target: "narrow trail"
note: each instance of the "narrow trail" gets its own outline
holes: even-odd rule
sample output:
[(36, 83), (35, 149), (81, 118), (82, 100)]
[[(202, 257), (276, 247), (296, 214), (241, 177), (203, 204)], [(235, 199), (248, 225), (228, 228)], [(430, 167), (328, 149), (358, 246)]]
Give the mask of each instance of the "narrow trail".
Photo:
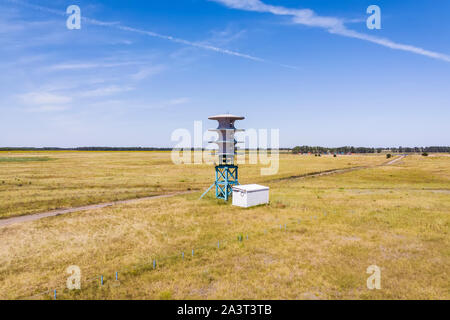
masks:
[(362, 166), (353, 167), (341, 169), (335, 169), (318, 172), (307, 173), (305, 174), (293, 176), (271, 180), (271, 182), (278, 182), (287, 180), (298, 179), (302, 179), (312, 177), (317, 177), (336, 174), (341, 174), (358, 170), (373, 168), (392, 165), (400, 161), (406, 157), (407, 156), (403, 155), (396, 158), (394, 159), (384, 163), (376, 165)]
[(198, 192), (198, 190), (194, 190), (192, 191), (178, 192), (169, 194), (152, 196), (134, 199), (124, 200), (104, 203), (71, 208), (54, 210), (46, 212), (15, 217), (5, 219), (0, 221), (0, 227), (4, 227), (13, 224), (33, 221), (49, 217), (59, 216), (65, 214), (97, 209), (123, 204), (133, 203), (141, 201), (166, 198), (172, 197), (177, 195), (190, 194), (188, 193)]
[(406, 157), (405, 155), (401, 155), (403, 156), (399, 156), (399, 157), (392, 160), (384, 164), (385, 165), (390, 165), (395, 164), (395, 163), (400, 161)]
[[(5, 227), (14, 224), (34, 221), (49, 217), (52, 217), (72, 213), (103, 208), (123, 204), (133, 203), (141, 201), (166, 198), (170, 198), (170, 197), (198, 192), (198, 190), (194, 190), (190, 191), (178, 192), (169, 194), (152, 196), (140, 198), (119, 201), (109, 202), (65, 209), (61, 209), (40, 213), (14, 217), (0, 220), (0, 227)], [(325, 176), (325, 175), (340, 174), (363, 169), (392, 165), (406, 157), (403, 155), (388, 162), (378, 165), (353, 167), (342, 169), (337, 169), (307, 174), (272, 180), (271, 182), (283, 181), (286, 180)]]

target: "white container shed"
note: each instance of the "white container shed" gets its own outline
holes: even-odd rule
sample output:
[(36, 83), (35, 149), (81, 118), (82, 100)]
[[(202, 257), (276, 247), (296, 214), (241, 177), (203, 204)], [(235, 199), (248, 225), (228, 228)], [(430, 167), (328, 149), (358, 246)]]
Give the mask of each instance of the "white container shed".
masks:
[(269, 203), (269, 187), (259, 185), (255, 184), (248, 185), (239, 185), (232, 188), (233, 192), (232, 205), (246, 208), (263, 204)]

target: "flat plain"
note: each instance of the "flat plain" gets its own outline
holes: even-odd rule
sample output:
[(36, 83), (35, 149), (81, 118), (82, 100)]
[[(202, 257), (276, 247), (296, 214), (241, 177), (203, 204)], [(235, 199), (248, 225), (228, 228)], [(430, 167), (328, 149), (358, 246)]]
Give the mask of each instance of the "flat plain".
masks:
[[(240, 167), (240, 183), (263, 183), (271, 188), (271, 204), (247, 209), (237, 208), (215, 199), (212, 192), (200, 201), (199, 196), (212, 183), (214, 170), (212, 165), (173, 165), (168, 152), (20, 152), (0, 154), (0, 217), (5, 218), (61, 208), (191, 190), (193, 193), (161, 199), (153, 199), (64, 215), (0, 228), (0, 299), (51, 299), (56, 288), (59, 299), (411, 299), (450, 299), (450, 289), (448, 281), (450, 261), (449, 225), (450, 199), (450, 158), (444, 155), (422, 156), (410, 155), (391, 165), (386, 165), (385, 155), (324, 156), (320, 157), (281, 154), (279, 174), (261, 177), (258, 165), (244, 165)], [(65, 287), (67, 276), (66, 267), (76, 265), (82, 269), (82, 291), (68, 291)], [(367, 267), (377, 265), (381, 270), (381, 290), (367, 289)], [(337, 174), (303, 177), (312, 173), (353, 167), (363, 167), (358, 170)]]

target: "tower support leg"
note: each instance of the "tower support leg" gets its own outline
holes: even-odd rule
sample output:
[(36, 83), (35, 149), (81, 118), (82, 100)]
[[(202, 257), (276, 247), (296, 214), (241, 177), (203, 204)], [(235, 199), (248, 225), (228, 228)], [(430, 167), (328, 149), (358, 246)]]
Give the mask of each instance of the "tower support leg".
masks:
[(233, 165), (220, 165), (216, 167), (216, 179), (215, 183), (216, 189), (216, 198), (221, 199), (228, 201), (232, 194), (232, 186), (239, 185), (238, 178), (238, 167)]
[(230, 198), (232, 194), (232, 189), (234, 185), (239, 185), (238, 178), (238, 167), (233, 165), (220, 165), (215, 167), (215, 175), (216, 179), (214, 183), (206, 190), (200, 198), (201, 199), (215, 186), (216, 198), (221, 199), (226, 201)]

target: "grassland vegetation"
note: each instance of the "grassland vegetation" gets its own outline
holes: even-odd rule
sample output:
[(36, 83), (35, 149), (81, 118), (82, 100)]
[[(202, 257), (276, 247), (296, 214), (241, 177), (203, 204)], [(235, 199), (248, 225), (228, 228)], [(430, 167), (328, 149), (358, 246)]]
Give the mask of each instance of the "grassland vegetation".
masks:
[[(181, 179), (194, 184), (201, 191), (169, 198), (149, 200), (60, 216), (0, 228), (0, 298), (13, 299), (63, 287), (68, 276), (64, 270), (70, 265), (79, 265), (82, 271), (82, 291), (58, 290), (59, 299), (371, 299), (450, 299), (448, 281), (450, 261), (449, 220), (450, 204), (450, 164), (447, 156), (427, 157), (409, 156), (391, 166), (370, 166), (387, 161), (384, 156), (342, 157), (323, 157), (283, 155), (278, 177), (259, 177), (257, 166), (242, 169), (242, 183), (261, 182), (271, 187), (271, 201), (269, 205), (245, 209), (234, 207), (217, 200), (210, 193), (203, 201), (197, 198), (211, 181), (212, 167), (192, 166), (191, 171), (182, 170), (164, 161), (171, 155), (162, 153), (112, 155), (87, 153), (78, 156), (88, 160), (91, 166), (100, 161), (96, 169), (105, 167), (98, 176), (106, 177), (108, 172), (116, 183), (121, 180), (119, 172), (134, 171), (127, 181), (133, 182), (143, 171), (156, 175), (151, 165), (144, 170), (139, 168), (144, 161), (167, 169), (156, 177), (165, 193), (170, 187), (163, 177), (175, 183)], [(289, 178), (304, 173), (367, 164), (367, 169), (332, 175), (299, 179)], [(366, 286), (366, 268), (375, 264), (382, 269), (381, 290), (368, 290)], [(57, 174), (65, 173), (62, 187), (68, 189), (68, 162), (77, 165), (84, 161), (67, 159), (58, 154), (51, 156), (64, 159), (44, 163), (51, 166), (60, 161), (62, 167)], [(13, 167), (16, 175), (23, 178), (32, 171), (36, 175), (35, 162), (20, 168), (16, 162)], [(80, 188), (89, 174), (78, 171)], [(99, 275), (104, 275), (104, 287), (99, 284)], [(52, 294), (44, 294), (38, 299), (50, 299)], [(115, 271), (119, 271), (119, 282), (114, 279)], [(153, 270), (152, 260), (157, 260), (157, 268)], [(186, 183), (179, 182), (178, 188), (186, 187)], [(50, 169), (43, 168), (49, 175)]]
[[(191, 190), (203, 190), (213, 182), (213, 166), (205, 164), (195, 165), (173, 165), (169, 152), (78, 152), (56, 151), (54, 152), (0, 152), (0, 159), (8, 159), (0, 163), (0, 219), (10, 217), (43, 212), (49, 210), (67, 208), (112, 201), (131, 199)], [(319, 161), (311, 161), (312, 158), (283, 154), (280, 161), (280, 169), (277, 175), (262, 177), (260, 173), (260, 166), (244, 165), (240, 167), (240, 180), (244, 183), (248, 181), (263, 183), (275, 179), (331, 169), (345, 168), (367, 164), (378, 164), (382, 162), (381, 157), (371, 156), (340, 157), (336, 159), (325, 157)], [(30, 162), (21, 160), (30, 158)]]

